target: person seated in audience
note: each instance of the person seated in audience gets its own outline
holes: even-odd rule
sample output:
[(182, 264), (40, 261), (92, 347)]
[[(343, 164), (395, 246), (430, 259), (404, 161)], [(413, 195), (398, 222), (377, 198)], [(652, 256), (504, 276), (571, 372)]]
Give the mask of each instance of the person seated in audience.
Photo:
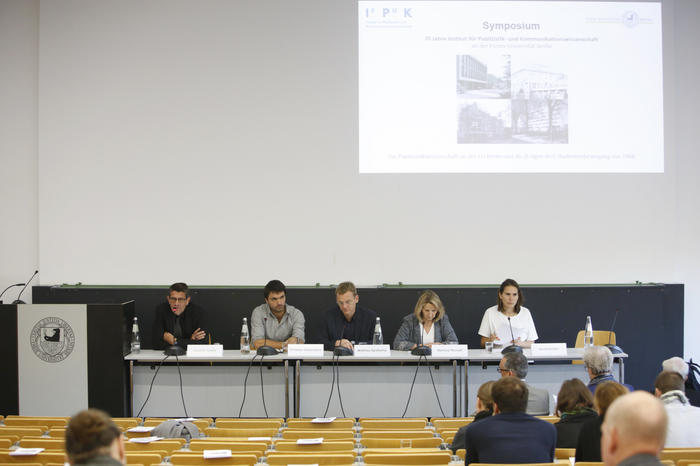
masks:
[(258, 306), (252, 311), (251, 320), (251, 340), (253, 349), (263, 346), (269, 346), (279, 350), (285, 350), (288, 344), (303, 344), (305, 333), (305, 318), (302, 311), (286, 303), (286, 287), (280, 280), (270, 280), (263, 289), (265, 303)]
[(157, 306), (155, 310), (155, 317), (153, 325), (153, 348), (162, 349), (168, 346), (176, 345), (186, 348), (188, 344), (201, 344), (208, 343), (204, 320), (204, 310), (199, 306), (191, 302), (191, 297), (187, 284), (180, 282), (171, 285), (168, 292), (167, 301)]
[(594, 395), (594, 408), (597, 412), (598, 416), (588, 420), (581, 426), (576, 447), (576, 462), (598, 462), (602, 461), (600, 446), (601, 434), (601, 426), (606, 413), (609, 407), (614, 400), (620, 396), (630, 392), (625, 386), (613, 381), (608, 381), (600, 383)]
[(668, 432), (665, 445), (666, 448), (689, 448), (700, 447), (700, 408), (691, 405), (685, 394), (685, 385), (682, 377), (678, 372), (664, 371), (657, 376), (654, 384), (655, 388), (655, 394), (663, 403), (667, 413), (669, 422), (668, 427)]
[[(612, 373), (613, 357), (611, 352), (606, 346), (590, 346), (584, 350), (583, 359), (584, 364), (590, 379), (588, 387), (593, 394), (598, 384), (607, 381), (615, 381)], [(630, 385), (624, 384), (631, 392), (633, 389)]]
[(638, 391), (618, 397), (611, 405), (607, 412), (602, 425), (602, 434), (601, 445), (602, 459), (606, 466), (660, 466), (659, 455), (664, 446), (667, 430), (668, 418), (665, 410), (661, 402), (645, 391)]
[(487, 309), (484, 313), (478, 333), (481, 337), (481, 347), (484, 348), (487, 341), (501, 342), (506, 345), (515, 345), (527, 348), (531, 347), (533, 342), (538, 339), (538, 335), (530, 311), (522, 305), (524, 297), (517, 282), (512, 279), (507, 279), (500, 284), (497, 299), (497, 305)]
[(593, 396), (590, 391), (581, 380), (574, 378), (563, 382), (557, 397), (557, 402), (555, 414), (560, 417), (560, 421), (554, 424), (557, 430), (557, 448), (575, 448), (577, 444), (579, 433), (583, 423), (599, 416), (593, 408)]
[(352, 350), (355, 343), (367, 343), (372, 342), (377, 315), (375, 311), (358, 305), (359, 297), (355, 285), (351, 282), (342, 282), (336, 287), (335, 294), (337, 305), (325, 312), (325, 330), (323, 340), (325, 350), (331, 351), (338, 345)]
[(69, 465), (106, 466), (120, 466), (126, 464), (126, 459), (124, 441), (121, 431), (104, 411), (89, 409), (78, 413), (70, 419), (65, 432), (65, 449)]
[(684, 381), (687, 380), (689, 372), (689, 365), (682, 358), (678, 357), (672, 357), (667, 359), (662, 362), (662, 371), (677, 372), (682, 377)]
[[(525, 382), (528, 371), (528, 364), (526, 356), (521, 353), (507, 353), (500, 361), (498, 369), (502, 377), (514, 376)], [(537, 388), (527, 384), (529, 396), (526, 413), (537, 416), (542, 415), (549, 415), (549, 392), (544, 389)]]
[(470, 424), (465, 431), (465, 444), (466, 452), (465, 465), (472, 463), (553, 463), (556, 444), (556, 429), (552, 424), (525, 413), (528, 401), (528, 386), (517, 377), (502, 377), (492, 385), (492, 391), (494, 415)]
[[(480, 386), (477, 393), (476, 406), (476, 411), (472, 423), (489, 417), (493, 415), (493, 400), (491, 392), (494, 381), (488, 381)], [(454, 454), (459, 449), (465, 448), (464, 438), (466, 429), (470, 424), (467, 424), (459, 428), (454, 437), (451, 447)]]
[(404, 351), (413, 349), (418, 345), (432, 346), (434, 344), (457, 343), (458, 339), (450, 323), (442, 302), (437, 294), (431, 290), (426, 290), (420, 296), (417, 302), (413, 313), (404, 317), (400, 328), (394, 340), (393, 347), (397, 350)]

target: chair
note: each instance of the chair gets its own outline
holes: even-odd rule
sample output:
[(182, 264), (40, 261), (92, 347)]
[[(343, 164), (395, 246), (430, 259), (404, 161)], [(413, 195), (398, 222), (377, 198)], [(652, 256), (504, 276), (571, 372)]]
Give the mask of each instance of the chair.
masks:
[(0, 449), (8, 449), (16, 442), (14, 441), (13, 441), (9, 438), (0, 438)]
[(433, 418), (431, 421), (436, 430), (436, 431), (445, 430), (456, 430), (474, 421), (474, 417), (464, 417), (462, 418)]
[(210, 427), (203, 430), (205, 434), (210, 437), (236, 437), (240, 438), (259, 437), (273, 437), (278, 434), (279, 429), (275, 428), (265, 428), (243, 429), (222, 428), (214, 427)]
[[(401, 448), (401, 443), (402, 439), (382, 438), (361, 438), (360, 443), (366, 448)], [(442, 444), (442, 439), (438, 437), (434, 437), (430, 438), (421, 438), (411, 439), (411, 448), (437, 448)]]
[[(6, 441), (8, 440), (12, 443), (9, 445), (13, 445), (19, 441), (20, 437), (16, 435), (0, 435), (0, 440)], [(2, 447), (0, 447), (0, 449), (5, 449)]]
[(252, 466), (256, 464), (259, 458), (253, 453), (232, 453), (232, 457), (222, 458), (205, 459), (202, 453), (180, 452), (175, 452), (170, 458), (170, 463), (177, 466), (182, 465), (188, 466), (193, 465), (247, 465)]
[(284, 452), (312, 453), (319, 452), (332, 452), (337, 453), (354, 452), (354, 441), (350, 440), (335, 440), (325, 441), (321, 444), (309, 445), (299, 445), (295, 440), (280, 440), (275, 443), (275, 451)]
[[(601, 346), (609, 343), (616, 344), (616, 336), (615, 332), (606, 331), (594, 330), (593, 334), (593, 344), (597, 346)], [(574, 347), (577, 348), (584, 348), (584, 330), (580, 330), (577, 335)], [(583, 364), (583, 361), (572, 361), (572, 364)]]
[(48, 427), (55, 426), (66, 426), (69, 419), (68, 417), (46, 417), (24, 416), (16, 416), (12, 415), (5, 418), (4, 422), (6, 426), (18, 427), (23, 426), (40, 426), (38, 427), (47, 426), (44, 430), (48, 430)]
[(700, 466), (700, 461), (696, 460), (689, 459), (687, 460), (679, 460), (675, 462), (676, 466)]
[(54, 426), (49, 428), (48, 435), (53, 438), (65, 438), (66, 428), (67, 427), (55, 426)]
[(303, 464), (334, 465), (353, 465), (355, 459), (354, 454), (350, 452), (346, 453), (327, 453), (323, 452), (319, 453), (298, 454), (286, 452), (282, 452), (270, 451), (267, 456), (267, 465), (274, 465)]
[(135, 464), (135, 463), (147, 465), (152, 465), (161, 463), (165, 455), (153, 452), (147, 452), (125, 451), (127, 464)]
[(660, 456), (660, 460), (671, 460), (677, 462), (680, 460), (693, 460), (698, 463), (700, 459), (700, 448), (668, 448), (662, 450)]
[(451, 453), (446, 450), (439, 450), (434, 452), (384, 453), (373, 453), (369, 452), (363, 455), (364, 463), (375, 465), (379, 464), (386, 465), (424, 465), (428, 464), (433, 465), (447, 465), (451, 459)]
[(28, 456), (10, 456), (8, 449), (0, 452), (0, 463), (39, 463), (43, 465), (47, 463), (65, 463), (65, 453), (53, 451), (44, 451), (36, 455)]
[(457, 430), (444, 430), (440, 432), (439, 431), (440, 438), (441, 436), (444, 441), (444, 442), (450, 444), (452, 443), (457, 432)]
[(311, 419), (291, 418), (287, 422), (287, 428), (290, 429), (315, 430), (352, 430), (356, 421), (352, 418), (338, 418), (330, 423), (313, 423)]
[(30, 436), (24, 436), (19, 442), (20, 447), (27, 448), (43, 448), (49, 450), (56, 450), (65, 451), (65, 440), (58, 438), (53, 438)]
[(285, 419), (281, 418), (259, 419), (217, 418), (215, 423), (215, 427), (220, 428), (248, 429), (253, 428), (274, 428), (279, 429), (282, 425)]
[(577, 456), (576, 455), (576, 449), (574, 448), (556, 448), (555, 451), (555, 460), (564, 460), (569, 461), (569, 458)]
[(373, 454), (377, 453), (386, 454), (402, 455), (407, 454), (422, 453), (449, 452), (448, 450), (441, 450), (438, 448), (428, 448), (406, 447), (404, 448), (400, 447), (395, 448), (367, 448), (358, 452), (363, 457), (368, 454)]
[(425, 429), (427, 425), (427, 419), (362, 419), (359, 423), (363, 431), (370, 430), (412, 430)]
[(553, 424), (558, 422), (560, 421), (560, 417), (556, 416), (536, 416), (537, 418)]
[(466, 456), (466, 449), (457, 449), (455, 453), (461, 460), (465, 460)]
[[(187, 421), (197, 426), (200, 431), (202, 431), (209, 427), (212, 424), (213, 420), (212, 418), (200, 418), (192, 421)], [(145, 419), (143, 425), (147, 427), (154, 427), (171, 418), (156, 418), (150, 417)]]
[(161, 451), (165, 452), (165, 456), (170, 456), (173, 452), (181, 449), (185, 443), (185, 439), (181, 439), (182, 441), (183, 442), (177, 441), (180, 439), (165, 439), (148, 443), (141, 443), (125, 441), (125, 450), (128, 452), (144, 452)]
[(20, 438), (27, 436), (41, 436), (47, 429), (43, 427), (14, 427), (0, 426), (0, 437), (4, 437), (9, 435), (16, 436)]
[(314, 438), (323, 437), (324, 439), (347, 440), (354, 440), (354, 432), (351, 430), (328, 430), (324, 431), (287, 429), (282, 431), (282, 439), (295, 439)]
[(371, 430), (366, 432), (362, 430), (362, 438), (383, 438), (404, 439), (427, 438), (434, 438), (434, 432), (430, 430), (386, 430), (380, 431)]
[(215, 447), (214, 449), (226, 449), (224, 445), (236, 443), (248, 443), (252, 442), (257, 443), (264, 443), (269, 448), (273, 442), (272, 437), (260, 437), (254, 440), (251, 440), (247, 437), (206, 437), (204, 438), (194, 439), (190, 440), (190, 448), (191, 450), (193, 445), (196, 445), (201, 442), (208, 443)]
[(233, 452), (256, 452), (257, 457), (263, 456), (263, 454), (268, 448), (268, 443), (264, 442), (251, 442), (233, 441), (229, 442), (215, 441), (207, 441), (207, 439), (193, 439), (189, 445), (189, 449), (193, 452), (201, 452), (205, 450), (216, 450), (227, 449)]
[[(553, 462), (555, 463), (525, 463), (519, 464), (516, 466), (561, 466), (562, 463)], [(515, 466), (514, 464), (510, 464), (488, 463), (470, 463), (470, 466)], [(576, 463), (577, 466), (580, 463)]]
[(140, 425), (142, 421), (141, 418), (131, 417), (127, 417), (125, 418), (112, 418), (112, 421), (123, 431), (136, 426)]

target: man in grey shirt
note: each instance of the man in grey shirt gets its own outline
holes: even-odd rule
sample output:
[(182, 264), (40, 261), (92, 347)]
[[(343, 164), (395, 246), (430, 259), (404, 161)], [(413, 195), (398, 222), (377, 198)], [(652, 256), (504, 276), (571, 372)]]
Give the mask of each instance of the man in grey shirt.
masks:
[[(501, 377), (514, 376), (525, 382), (528, 371), (528, 364), (527, 359), (524, 354), (513, 352), (505, 354), (499, 364), (499, 370)], [(549, 415), (549, 392), (544, 389), (537, 388), (527, 384), (528, 392), (527, 414), (538, 416), (543, 415)]]
[(278, 349), (285, 349), (288, 344), (304, 343), (304, 333), (305, 319), (303, 313), (294, 307), (286, 304), (286, 287), (280, 280), (273, 280), (268, 282), (264, 289), (265, 304), (260, 305), (253, 310), (251, 318), (251, 336), (252, 343), (255, 348), (265, 345)]

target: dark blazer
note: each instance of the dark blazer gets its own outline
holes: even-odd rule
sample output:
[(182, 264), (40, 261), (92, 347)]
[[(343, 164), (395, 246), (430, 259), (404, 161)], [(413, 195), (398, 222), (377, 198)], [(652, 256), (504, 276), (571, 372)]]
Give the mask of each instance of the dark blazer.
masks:
[(552, 424), (524, 413), (501, 413), (475, 423), (470, 424), (465, 431), (465, 442), (466, 452), (465, 465), (472, 463), (553, 463), (556, 444), (556, 429)]
[[(413, 345), (421, 343), (421, 325), (414, 313), (403, 318), (401, 327), (399, 329), (393, 343), (393, 349), (403, 351), (410, 350)], [(458, 342), (457, 337), (449, 321), (446, 312), (441, 319), (433, 323), (434, 329), (434, 341), (439, 343), (452, 342)]]
[(576, 446), (576, 462), (598, 462), (602, 461), (600, 445), (601, 441), (601, 432), (602, 418), (598, 416), (585, 421), (582, 425), (579, 433), (579, 437)]
[(598, 416), (596, 412), (591, 409), (572, 415), (563, 415), (561, 420), (554, 424), (557, 431), (557, 448), (576, 448), (580, 432), (583, 425), (586, 421), (597, 418)]
[[(185, 348), (189, 344), (208, 344), (208, 338), (198, 341), (194, 341), (189, 338), (195, 330), (199, 328), (207, 332), (204, 320), (204, 312), (202, 308), (191, 302), (180, 315), (180, 325), (184, 336), (177, 339), (177, 345)], [(164, 332), (173, 333), (176, 316), (172, 311), (170, 305), (166, 302), (156, 307), (153, 328), (153, 349), (164, 349), (167, 345), (163, 339)]]

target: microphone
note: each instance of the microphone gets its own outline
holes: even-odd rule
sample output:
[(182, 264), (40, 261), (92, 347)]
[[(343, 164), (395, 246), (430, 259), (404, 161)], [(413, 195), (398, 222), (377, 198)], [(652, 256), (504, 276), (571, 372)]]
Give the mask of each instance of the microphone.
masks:
[[(177, 344), (174, 344), (169, 346), (164, 350), (164, 354), (168, 356), (179, 356), (186, 355), (186, 349), (181, 346)], [(178, 317), (175, 318), (178, 319)]]
[(266, 344), (267, 336), (266, 327), (267, 317), (264, 317), (264, 342), (263, 346), (257, 348), (256, 353), (257, 355), (266, 356), (275, 355), (279, 352), (274, 348)]
[[(515, 345), (516, 344), (512, 344), (502, 349), (501, 354), (514, 353), (521, 353), (523, 352), (522, 347)], [(511, 341), (513, 342), (515, 341), (511, 322), (511, 317), (508, 317), (508, 322), (512, 339)]]
[[(25, 283), (16, 283), (18, 284), (14, 284), (10, 285), (1, 292), (3, 293), (0, 293), (0, 299), (8, 289), (15, 287), (24, 286), (25, 286)], [(0, 302), (1, 305), (3, 303), (1, 299)]]
[(615, 325), (617, 317), (619, 312), (619, 308), (614, 311), (616, 312), (615, 313), (614, 318), (612, 323), (609, 335), (609, 339), (608, 344), (604, 345), (606, 347), (610, 350), (612, 354), (617, 354), (624, 353), (623, 349), (615, 344), (611, 344), (611, 339)]
[(423, 345), (423, 327), (421, 322), (419, 321), (418, 325), (419, 329), (420, 339), (420, 344), (415, 347), (411, 352), (412, 355), (423, 356), (428, 356), (432, 354), (432, 350), (430, 347)]
[(18, 295), (17, 298), (12, 304), (27, 304), (19, 298), (29, 284), (38, 273), (40, 271), (36, 270), (35, 270), (34, 274), (31, 276), (30, 280), (26, 282), (26, 283)]
[[(350, 349), (346, 347), (339, 345), (334, 347), (333, 354), (336, 356), (352, 356), (354, 352)], [(347, 322), (344, 322), (343, 327), (339, 340), (342, 340), (344, 336), (344, 332), (346, 328)]]

